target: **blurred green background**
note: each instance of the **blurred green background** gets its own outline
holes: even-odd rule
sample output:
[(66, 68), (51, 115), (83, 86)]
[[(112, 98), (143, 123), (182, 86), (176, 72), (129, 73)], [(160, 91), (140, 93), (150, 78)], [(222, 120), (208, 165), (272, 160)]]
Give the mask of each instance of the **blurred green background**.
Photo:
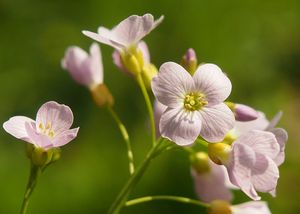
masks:
[[(284, 110), (284, 116), (279, 125), (288, 129), (289, 137), (286, 152), (286, 162), (280, 167), (281, 175), (278, 186), (277, 199), (263, 194), (263, 200), (267, 200), (273, 213), (299, 214), (300, 182), (300, 133), (298, 124), (300, 120), (300, 0), (246, 1), (230, 0), (226, 1), (190, 0), (143, 1), (139, 0), (124, 1), (84, 0), (79, 1), (69, 0), (0, 0), (0, 7), (0, 101), (0, 123), (15, 115), (25, 115), (33, 118), (40, 105), (47, 101), (52, 100), (69, 105), (73, 110), (75, 117), (74, 127), (80, 126), (80, 131), (77, 139), (63, 148), (63, 155), (61, 160), (47, 170), (42, 176), (32, 197), (28, 214), (53, 213), (105, 213), (128, 177), (125, 146), (116, 126), (106, 111), (98, 108), (91, 101), (89, 91), (73, 82), (68, 73), (61, 69), (60, 62), (66, 48), (71, 45), (77, 45), (87, 50), (92, 40), (82, 35), (81, 29), (96, 31), (99, 24), (110, 28), (131, 14), (143, 14), (150, 11), (157, 18), (162, 14), (166, 15), (163, 23), (145, 39), (149, 46), (153, 63), (159, 66), (166, 61), (179, 61), (186, 49), (192, 46), (197, 52), (199, 61), (216, 63), (227, 73), (232, 81), (233, 89), (230, 99), (237, 102), (248, 104), (265, 112), (270, 119), (278, 110)], [(149, 148), (149, 135), (146, 110), (142, 96), (133, 80), (116, 69), (111, 60), (112, 48), (102, 45), (105, 79), (116, 99), (116, 110), (121, 116), (127, 126), (132, 139), (136, 161), (140, 162)], [(147, 195), (163, 194), (178, 195), (195, 198), (189, 163), (186, 154), (180, 151), (172, 151), (156, 159), (132, 194), (131, 198)], [(2, 130), (0, 134), (0, 214), (18, 213), (26, 185), (29, 167), (29, 163), (24, 154), (24, 143), (7, 134)], [(200, 208), (169, 202), (154, 202), (123, 209), (124, 213), (203, 213)], [(235, 203), (249, 200), (243, 193), (236, 192)]]

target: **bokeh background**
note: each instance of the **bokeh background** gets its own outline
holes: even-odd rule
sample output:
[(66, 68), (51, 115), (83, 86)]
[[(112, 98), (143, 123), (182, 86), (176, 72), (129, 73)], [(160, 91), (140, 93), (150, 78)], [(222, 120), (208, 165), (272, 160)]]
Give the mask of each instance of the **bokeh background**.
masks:
[[(28, 213), (32, 214), (49, 213), (105, 213), (128, 177), (125, 146), (116, 126), (106, 111), (98, 108), (94, 105), (87, 90), (73, 82), (68, 73), (61, 69), (60, 62), (66, 48), (71, 45), (77, 45), (87, 49), (92, 41), (81, 34), (81, 29), (96, 30), (99, 24), (111, 28), (121, 20), (132, 14), (142, 14), (149, 12), (158, 18), (161, 14), (165, 14), (165, 20), (158, 28), (145, 38), (150, 48), (152, 60), (159, 67), (164, 61), (179, 61), (186, 49), (192, 46), (197, 52), (199, 61), (216, 63), (228, 74), (234, 85), (230, 100), (247, 104), (264, 111), (270, 119), (279, 110), (283, 110), (284, 116), (279, 125), (289, 131), (289, 139), (286, 150), (286, 162), (280, 167), (281, 175), (278, 186), (278, 195), (276, 199), (264, 194), (262, 200), (267, 200), (272, 211), (276, 214), (286, 213), (293, 214), (299, 213), (300, 182), (300, 132), (299, 128), (300, 114), (300, 0), (246, 1), (187, 0), (145, 1), (137, 0), (125, 1), (84, 0), (79, 1), (69, 0), (0, 0), (0, 101), (0, 123), (15, 115), (26, 115), (34, 118), (38, 107), (46, 101), (53, 100), (69, 105), (73, 110), (75, 117), (75, 126), (80, 126), (80, 132), (77, 139), (63, 148), (63, 155), (61, 160), (47, 170), (42, 176), (32, 197)], [(127, 126), (132, 139), (136, 162), (140, 162), (149, 148), (149, 135), (146, 110), (141, 93), (132, 79), (117, 70), (111, 61), (112, 48), (102, 45), (105, 74), (105, 81), (116, 98), (116, 110), (121, 116)], [(163, 194), (178, 195), (195, 198), (187, 155), (181, 151), (172, 151), (156, 159), (132, 194), (131, 198), (147, 195)], [(0, 214), (18, 213), (21, 203), (28, 175), (29, 163), (24, 153), (24, 143), (0, 130)], [(124, 213), (202, 213), (201, 208), (169, 202), (153, 202), (124, 209)], [(239, 203), (248, 200), (243, 193), (237, 192), (234, 203)]]

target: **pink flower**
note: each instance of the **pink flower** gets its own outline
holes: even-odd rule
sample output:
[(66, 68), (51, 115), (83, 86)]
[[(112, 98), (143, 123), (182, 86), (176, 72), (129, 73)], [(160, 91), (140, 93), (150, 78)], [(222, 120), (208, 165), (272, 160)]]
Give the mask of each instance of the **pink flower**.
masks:
[(80, 48), (76, 46), (69, 47), (66, 51), (64, 58), (62, 60), (62, 67), (67, 70), (68, 70), (70, 74), (76, 82), (87, 87), (91, 89), (98, 85), (103, 83), (103, 67), (100, 48), (96, 43), (93, 43), (90, 48), (90, 54), (86, 53), (85, 51)]
[(237, 140), (233, 142), (232, 150), (228, 160), (220, 160), (226, 166), (231, 183), (237, 186), (251, 198), (254, 200), (261, 200), (256, 191), (270, 193), (274, 195), (277, 184), (277, 181), (279, 177), (279, 172), (275, 160), (280, 152), (280, 148), (275, 137), (275, 135), (270, 132), (256, 130), (252, 130), (240, 136)]
[(120, 22), (117, 26), (110, 30), (104, 27), (98, 27), (98, 33), (87, 31), (83, 31), (83, 34), (101, 43), (106, 44), (113, 47), (118, 50), (125, 50), (133, 45), (137, 45), (141, 39), (151, 32), (155, 28), (161, 23), (164, 17), (162, 15), (156, 22), (151, 14), (146, 14), (142, 16), (133, 15)]
[(221, 165), (218, 165), (209, 160), (209, 170), (206, 172), (202, 172), (200, 173), (193, 169), (192, 172), (192, 176), (194, 181), (195, 187), (196, 192), (199, 199), (203, 201), (208, 203), (213, 201), (216, 200), (222, 200), (230, 202), (232, 200), (233, 196), (229, 188), (231, 188), (234, 186), (230, 183), (227, 172), (225, 167)]
[(250, 201), (252, 202), (241, 203), (243, 204), (235, 205), (231, 206), (231, 210), (233, 214), (271, 214), (271, 213), (266, 202), (262, 201)]
[(285, 157), (285, 145), (288, 139), (288, 135), (286, 131), (282, 128), (276, 128), (276, 126), (282, 116), (282, 112), (278, 112), (271, 121), (268, 121), (264, 113), (262, 112), (258, 112), (258, 118), (255, 120), (248, 122), (237, 122), (235, 127), (235, 131), (239, 134), (245, 133), (252, 130), (262, 130), (270, 132), (274, 134), (278, 143), (280, 147), (280, 151), (278, 155), (274, 160), (277, 165), (281, 165), (284, 161)]
[(35, 121), (27, 117), (23, 116), (16, 116), (11, 118), (2, 125), (5, 131), (17, 138), (25, 141), (32, 144), (36, 147), (46, 150), (56, 147), (60, 147), (68, 143), (76, 137), (78, 132), (79, 128), (70, 129), (73, 122), (73, 114), (70, 108), (67, 106), (59, 104), (53, 101), (51, 101), (42, 105), (38, 111)]
[(211, 64), (204, 64), (198, 67), (193, 77), (181, 66), (172, 62), (167, 62), (162, 65), (159, 70), (158, 76), (154, 77), (151, 82), (154, 95), (159, 102), (168, 107), (161, 116), (160, 123), (160, 132), (162, 136), (171, 140), (180, 145), (188, 145), (193, 143), (200, 134), (206, 140), (212, 142), (218, 142), (222, 140), (227, 132), (234, 127), (234, 116), (231, 110), (223, 102), (229, 95), (231, 91), (231, 82), (218, 66)]

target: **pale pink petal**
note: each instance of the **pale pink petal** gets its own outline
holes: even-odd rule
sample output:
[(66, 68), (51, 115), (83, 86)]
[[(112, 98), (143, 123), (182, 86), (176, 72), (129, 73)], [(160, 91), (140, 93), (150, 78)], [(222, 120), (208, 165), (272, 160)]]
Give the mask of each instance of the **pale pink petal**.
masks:
[(183, 108), (179, 108), (171, 109), (173, 108), (168, 108), (163, 114), (161, 117), (160, 124), (160, 132), (162, 136), (176, 143), (177, 144), (182, 146), (187, 145), (194, 143), (194, 142), (198, 136), (201, 128), (201, 123), (200, 116), (198, 112), (187, 112), (182, 109)]
[(39, 132), (41, 126), (44, 128), (48, 128), (48, 129), (53, 131), (55, 136), (61, 133), (70, 128), (73, 122), (73, 114), (71, 110), (68, 106), (59, 104), (57, 102), (51, 101), (42, 105), (38, 111), (36, 121), (36, 128)]
[(125, 73), (129, 75), (131, 75), (131, 74), (124, 66), (122, 62), (121, 56), (119, 51), (117, 50), (115, 50), (112, 55), (113, 61), (114, 63), (117, 67), (119, 69)]
[(138, 48), (142, 53), (144, 61), (145, 64), (149, 64), (150, 62), (150, 55), (148, 47), (146, 43), (147, 42), (141, 41), (138, 43)]
[(209, 203), (215, 200), (223, 200), (231, 202), (230, 201), (232, 200), (233, 196), (231, 192), (227, 187), (225, 181), (227, 175), (228, 178), (227, 172), (224, 166), (214, 164), (211, 160), (210, 163), (210, 171), (203, 173), (199, 174), (194, 170), (192, 170), (192, 176), (194, 180), (195, 188), (198, 197), (201, 201)]
[(280, 151), (278, 155), (273, 159), (277, 165), (277, 166), (281, 165), (284, 161), (285, 157), (285, 143), (286, 143), (288, 139), (288, 135), (286, 131), (284, 129), (280, 128), (272, 128), (274, 129), (270, 129), (270, 133), (271, 131), (275, 136), (280, 148)]
[(270, 132), (263, 131), (257, 130), (252, 130), (240, 136), (235, 142), (235, 143), (239, 143), (250, 146), (255, 152), (265, 155), (271, 158), (272, 159), (278, 156), (280, 150), (279, 145), (276, 140), (275, 135)]
[(156, 100), (154, 102), (154, 116), (156, 131), (156, 137), (159, 137), (160, 135), (159, 127), (160, 119), (163, 113), (167, 108), (168, 107), (162, 104)]
[(163, 104), (173, 108), (182, 107), (184, 100), (185, 96), (188, 92), (192, 92), (194, 85), (193, 80), (189, 73), (180, 65), (173, 62), (165, 62), (160, 68), (157, 76), (153, 78), (151, 82), (152, 90), (156, 98)]
[(210, 106), (218, 104), (222, 102), (230, 95), (232, 86), (230, 81), (228, 78), (217, 65), (213, 64), (203, 64), (198, 67), (193, 77), (195, 81), (195, 86), (197, 90), (201, 92), (206, 96), (206, 100), (208, 101), (208, 105)]
[(253, 167), (252, 168), (252, 176), (251, 181), (257, 191), (264, 192), (268, 192), (272, 191), (276, 189), (277, 183), (277, 181), (279, 177), (279, 173), (278, 168), (274, 161), (270, 158), (264, 155), (257, 153), (256, 154), (256, 161)]
[(240, 188), (246, 194), (251, 198), (254, 200), (259, 200), (260, 198), (258, 195), (251, 182), (251, 168), (254, 166), (256, 157), (254, 151), (249, 146), (242, 144), (238, 143), (234, 143), (230, 161), (229, 162), (226, 166), (231, 183)]
[(36, 127), (35, 123), (31, 122), (32, 123), (26, 123), (25, 125), (26, 131), (28, 134), (29, 139), (30, 137), (30, 142), (36, 146), (37, 147), (42, 148), (46, 150), (53, 147), (52, 141), (51, 140), (48, 136), (38, 132), (36, 129)]
[(242, 104), (235, 104), (234, 113), (235, 111), (235, 119), (238, 121), (242, 121), (244, 122), (256, 120), (258, 117), (259, 116), (257, 111), (254, 109), (246, 105)]
[(74, 139), (76, 137), (79, 130), (79, 128), (75, 128), (73, 129), (67, 130), (61, 133), (54, 138), (53, 143), (53, 147), (60, 147), (68, 143)]
[(248, 202), (237, 205), (231, 206), (231, 211), (232, 209), (233, 214), (271, 214), (271, 213), (266, 202), (260, 201), (250, 201), (252, 202)]
[(201, 115), (202, 127), (200, 134), (204, 139), (210, 142), (219, 142), (223, 140), (228, 131), (232, 129), (234, 126), (235, 121), (234, 116), (232, 112), (229, 108), (228, 106), (223, 103), (220, 103), (220, 104), (213, 106), (208, 107), (204, 107), (199, 111)]
[(30, 142), (27, 131), (26, 132), (25, 124), (28, 123), (26, 122), (31, 123), (35, 121), (25, 116), (16, 116), (12, 117), (7, 121), (3, 124), (3, 127), (6, 132), (19, 139), (21, 139), (25, 141)]
[(99, 84), (103, 83), (103, 67), (102, 56), (100, 48), (98, 44), (97, 43), (93, 43), (90, 47), (90, 55), (91, 61), (90, 68), (92, 72), (92, 76), (93, 82)]
[(240, 122), (236, 121), (236, 123), (235, 128), (238, 134), (239, 135), (240, 135), (249, 131), (254, 130), (264, 130), (268, 127), (269, 123), (269, 122), (265, 116), (265, 114), (264, 113), (259, 111), (258, 114), (258, 118), (255, 120), (247, 122)]
[(269, 124), (267, 128), (265, 129), (267, 130), (271, 129), (275, 127), (276, 127), (276, 126), (279, 122), (281, 118), (283, 113), (281, 112), (283, 111), (279, 111), (272, 119)]

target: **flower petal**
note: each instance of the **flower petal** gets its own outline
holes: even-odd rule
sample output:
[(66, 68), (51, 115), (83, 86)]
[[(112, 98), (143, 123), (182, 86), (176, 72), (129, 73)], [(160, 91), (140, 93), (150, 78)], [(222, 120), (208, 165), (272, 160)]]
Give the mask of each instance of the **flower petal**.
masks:
[(30, 140), (28, 136), (28, 134), (25, 127), (25, 123), (34, 123), (34, 120), (24, 116), (13, 116), (15, 117), (11, 117), (8, 121), (6, 121), (3, 125), (4, 130), (13, 136), (19, 139), (21, 139), (25, 141), (30, 142)]
[(208, 203), (213, 201), (216, 200), (220, 200), (231, 201), (233, 197), (232, 193), (230, 191), (227, 187), (225, 181), (226, 177), (228, 177), (227, 172), (224, 166), (217, 165), (210, 161), (211, 170), (208, 172), (200, 174), (198, 173), (194, 170), (192, 172), (192, 176), (194, 180), (196, 193), (197, 193), (198, 198), (203, 201)]
[(46, 150), (53, 147), (51, 140), (49, 137), (41, 133), (37, 132), (35, 123), (31, 122), (31, 123), (26, 122), (25, 125), (26, 131), (28, 134), (29, 139), (30, 137), (30, 142), (36, 146), (37, 147), (42, 148)]
[(60, 147), (68, 143), (74, 139), (76, 137), (79, 130), (79, 128), (75, 128), (73, 129), (67, 130), (61, 133), (54, 138), (53, 143), (53, 147)]
[(248, 202), (237, 205), (231, 206), (231, 207), (233, 214), (271, 214), (271, 213), (266, 202), (260, 201), (250, 201), (252, 202)]
[(165, 62), (160, 68), (157, 76), (153, 78), (151, 82), (152, 90), (158, 101), (167, 106), (174, 108), (183, 106), (184, 98), (187, 93), (192, 91), (194, 86), (193, 80), (189, 73), (181, 66), (179, 64), (172, 62)]
[(277, 181), (279, 177), (279, 171), (277, 166), (274, 161), (270, 158), (264, 155), (257, 153), (256, 154), (256, 160), (255, 164), (252, 169), (252, 177), (251, 179), (254, 186), (257, 191), (264, 192), (270, 192), (276, 189), (277, 183)]
[(267, 128), (265, 129), (268, 130), (273, 128), (276, 127), (279, 122), (281, 118), (283, 113), (281, 112), (283, 111), (279, 111), (272, 119), (269, 124)]
[(213, 64), (203, 64), (198, 67), (193, 77), (195, 82), (195, 86), (197, 90), (201, 92), (205, 95), (208, 102), (209, 107), (210, 106), (218, 104), (222, 102), (230, 95), (232, 87), (230, 80), (228, 78), (217, 65)]
[(201, 115), (202, 127), (200, 134), (204, 139), (210, 142), (219, 142), (223, 140), (228, 131), (232, 129), (234, 126), (235, 121), (234, 116), (234, 115), (227, 105), (223, 104), (225, 103), (220, 103), (220, 104), (213, 106), (208, 107), (204, 107), (199, 111)]
[(42, 105), (38, 111), (36, 121), (36, 129), (39, 130), (39, 126), (41, 125), (45, 128), (49, 128), (53, 131), (55, 135), (57, 135), (61, 133), (70, 128), (73, 122), (73, 114), (71, 110), (68, 106), (59, 104), (57, 102), (51, 101)]
[(156, 137), (160, 137), (161, 133), (160, 135), (159, 127), (160, 119), (163, 113), (167, 108), (168, 107), (162, 104), (156, 100), (154, 102), (154, 116), (156, 131)]
[(148, 47), (146, 43), (147, 42), (141, 41), (138, 43), (138, 50), (139, 48), (142, 53), (144, 61), (145, 64), (149, 64), (150, 62), (150, 55)]
[(89, 66), (90, 66), (92, 73), (92, 78), (95, 83), (99, 84), (103, 83), (103, 67), (102, 56), (100, 48), (98, 44), (97, 43), (93, 43), (90, 47), (90, 57), (92, 62), (91, 63)]
[(160, 124), (160, 132), (162, 136), (174, 142), (178, 145), (183, 146), (192, 144), (195, 141), (199, 134), (201, 127), (201, 123), (200, 116), (198, 112), (186, 112), (181, 108), (171, 109), (173, 108), (168, 108), (163, 114), (161, 117)]
[(275, 135), (270, 132), (263, 131), (257, 130), (252, 130), (240, 136), (235, 142), (235, 143), (239, 143), (244, 144), (249, 146), (256, 152), (267, 156), (271, 158), (272, 159), (276, 157), (279, 153), (280, 150), (279, 145), (276, 140)]
[(230, 161), (229, 162), (226, 166), (231, 183), (241, 188), (241, 190), (251, 198), (254, 200), (259, 200), (260, 198), (258, 195), (251, 182), (251, 168), (254, 166), (255, 162), (255, 152), (248, 146), (243, 144), (235, 143), (234, 143)]
[(270, 130), (275, 136), (280, 148), (280, 151), (278, 155), (273, 159), (277, 165), (277, 166), (281, 165), (284, 161), (285, 157), (285, 143), (286, 143), (288, 139), (288, 135), (286, 131), (284, 129), (280, 128), (273, 128), (275, 129), (270, 129)]

